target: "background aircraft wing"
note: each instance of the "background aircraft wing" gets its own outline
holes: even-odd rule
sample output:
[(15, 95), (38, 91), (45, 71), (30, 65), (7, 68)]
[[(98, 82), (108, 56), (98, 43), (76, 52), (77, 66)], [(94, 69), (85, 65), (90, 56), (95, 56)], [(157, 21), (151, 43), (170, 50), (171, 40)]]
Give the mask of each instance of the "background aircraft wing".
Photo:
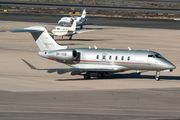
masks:
[(106, 23), (104, 22), (84, 22), (86, 23), (78, 24), (78, 26), (82, 26), (93, 25), (102, 25)]
[(80, 29), (76, 28), (76, 30), (75, 34), (80, 34), (81, 33), (94, 31), (97, 29)]
[(81, 33), (94, 31), (98, 30), (102, 30), (104, 28), (76, 28), (76, 32), (73, 34), (80, 34)]

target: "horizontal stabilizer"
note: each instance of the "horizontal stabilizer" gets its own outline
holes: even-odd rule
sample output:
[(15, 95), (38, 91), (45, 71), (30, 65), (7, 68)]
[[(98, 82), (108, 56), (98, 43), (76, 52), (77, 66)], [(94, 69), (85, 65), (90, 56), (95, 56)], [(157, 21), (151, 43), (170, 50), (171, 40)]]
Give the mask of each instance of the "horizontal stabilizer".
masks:
[(20, 29), (16, 30), (8, 30), (11, 32), (31, 32), (29, 33), (34, 32), (43, 32), (45, 30), (37, 30), (25, 29)]

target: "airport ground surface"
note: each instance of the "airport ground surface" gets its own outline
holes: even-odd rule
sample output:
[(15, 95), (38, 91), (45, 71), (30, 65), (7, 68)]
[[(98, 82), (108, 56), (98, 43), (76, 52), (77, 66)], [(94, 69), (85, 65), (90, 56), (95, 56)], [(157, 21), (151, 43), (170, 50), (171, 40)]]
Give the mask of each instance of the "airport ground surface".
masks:
[[(128, 18), (110, 17), (109, 17), (91, 16), (88, 16), (86, 24), (87, 23), (94, 23), (95, 25), (108, 26), (125, 27), (145, 28), (151, 28), (168, 29), (175, 29), (179, 30), (180, 28), (180, 21), (176, 21), (173, 19), (154, 19), (140, 18), (142, 19), (136, 18)], [(7, 21), (20, 21), (25, 22), (23, 21), (42, 23), (47, 23), (55, 25), (57, 25), (57, 22), (61, 17), (68, 16), (70, 15), (57, 15), (39, 14), (25, 14), (21, 13), (17, 14), (11, 13), (0, 13), (0, 20)], [(1, 30), (1, 25), (0, 28)], [(89, 26), (84, 26), (87, 27)]]
[[(69, 41), (67, 38), (63, 39), (56, 37), (54, 38), (61, 44), (67, 45), (72, 48), (93, 46), (95, 45), (100, 48), (104, 47), (109, 48), (125, 48), (130, 47), (133, 49), (147, 49), (157, 51), (177, 66), (177, 67), (172, 73), (161, 73), (161, 81), (155, 81), (154, 78), (155, 72), (145, 72), (140, 75), (135, 72), (137, 71), (131, 71), (124, 73), (120, 73), (108, 76), (104, 79), (99, 79), (93, 78), (89, 80), (84, 80), (82, 76), (71, 76), (68, 74), (61, 75), (55, 74), (49, 74), (44, 71), (34, 71), (24, 64), (21, 59), (25, 59), (37, 67), (43, 68), (54, 67), (68, 67), (65, 65), (61, 64), (41, 58), (37, 55), (38, 49), (34, 41), (29, 33), (20, 33), (0, 32), (0, 53), (1, 57), (0, 62), (0, 120), (50, 120), (48, 119), (56, 120), (111, 120), (130, 119), (134, 120), (145, 119), (180, 119), (180, 72), (180, 57), (179, 53), (180, 49), (180, 30), (140, 28), (124, 27), (94, 26), (90, 26), (95, 28), (100, 27), (105, 29), (73, 36), (73, 40)], [(23, 22), (18, 22), (0, 21), (0, 26), (6, 29), (17, 29), (33, 25), (39, 25), (39, 23)], [(53, 25), (43, 24), (50, 30), (53, 28)]]

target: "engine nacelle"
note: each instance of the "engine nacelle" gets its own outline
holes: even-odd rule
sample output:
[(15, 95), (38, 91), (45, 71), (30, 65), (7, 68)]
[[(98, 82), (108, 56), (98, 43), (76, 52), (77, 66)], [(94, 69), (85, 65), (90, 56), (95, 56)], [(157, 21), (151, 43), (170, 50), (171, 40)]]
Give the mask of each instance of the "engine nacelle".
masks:
[(74, 63), (74, 60), (77, 58), (78, 54), (76, 50), (70, 49), (62, 49), (64, 50), (60, 50), (51, 52), (48, 53), (48, 58), (50, 59), (54, 59), (59, 62), (68, 63)]

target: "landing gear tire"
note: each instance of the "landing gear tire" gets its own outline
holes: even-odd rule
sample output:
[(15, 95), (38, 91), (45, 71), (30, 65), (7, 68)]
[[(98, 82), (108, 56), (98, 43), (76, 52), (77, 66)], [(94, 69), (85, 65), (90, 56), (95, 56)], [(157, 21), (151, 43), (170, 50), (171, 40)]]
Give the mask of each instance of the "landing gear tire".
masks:
[(160, 77), (155, 77), (155, 80), (158, 81), (160, 80)]
[(85, 74), (84, 75), (84, 79), (90, 79), (91, 77)]
[(105, 74), (104, 76), (104, 73), (99, 73), (98, 72), (97, 77), (100, 79), (104, 78)]
[(155, 80), (158, 81), (160, 80), (160, 71), (156, 71)]
[(84, 74), (84, 79), (90, 79), (91, 77), (91, 73), (90, 72), (86, 72), (88, 73)]
[(69, 40), (72, 40), (72, 37), (69, 37)]

